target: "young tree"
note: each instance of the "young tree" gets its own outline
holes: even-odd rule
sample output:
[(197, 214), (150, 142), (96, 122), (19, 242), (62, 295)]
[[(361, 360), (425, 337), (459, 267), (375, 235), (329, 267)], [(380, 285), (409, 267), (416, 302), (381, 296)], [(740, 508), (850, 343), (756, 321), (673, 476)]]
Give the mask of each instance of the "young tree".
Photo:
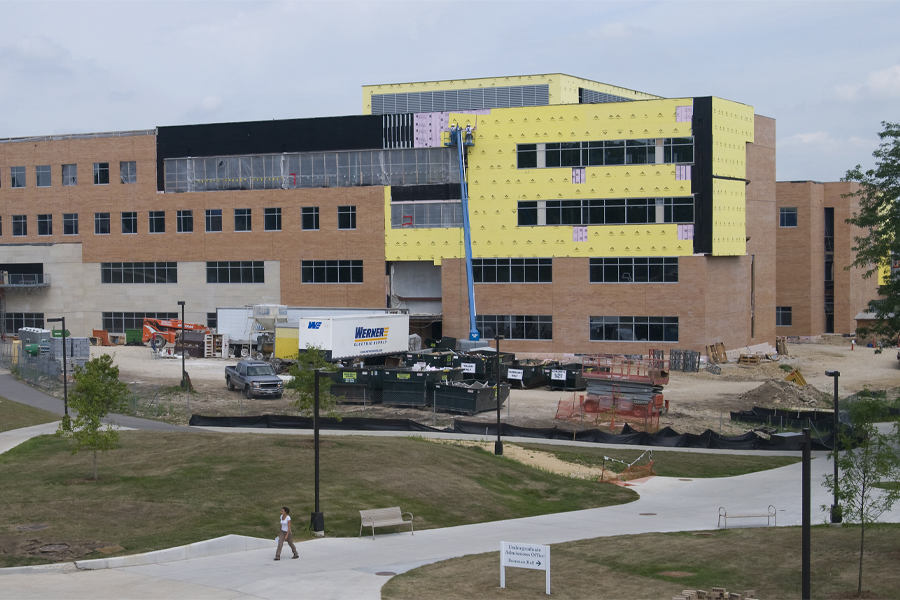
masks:
[(119, 368), (113, 365), (113, 358), (109, 355), (101, 355), (85, 363), (84, 367), (76, 366), (73, 375), (75, 384), (68, 397), (69, 405), (76, 414), (68, 419), (64, 419), (57, 432), (73, 442), (72, 455), (83, 449), (93, 450), (94, 479), (98, 479), (97, 464), (97, 451), (109, 451), (119, 439), (117, 428), (111, 424), (104, 425), (102, 421), (109, 413), (124, 406), (128, 390), (127, 385), (119, 380)]
[[(314, 408), (315, 378), (315, 371), (332, 372), (337, 370), (335, 366), (326, 360), (324, 352), (318, 347), (307, 344), (305, 352), (298, 352), (296, 358), (297, 362), (289, 367), (288, 372), (294, 379), (285, 384), (285, 388), (291, 392), (294, 397), (291, 403), (301, 414), (311, 414)], [(332, 381), (330, 377), (324, 374), (319, 376), (319, 397), (320, 411), (331, 415), (338, 399), (330, 391)]]
[[(858, 586), (858, 597), (862, 591), (863, 556), (866, 527), (874, 522), (900, 498), (900, 489), (882, 489), (874, 486), (879, 483), (900, 481), (900, 423), (895, 423), (890, 434), (881, 433), (875, 424), (887, 418), (888, 412), (884, 402), (869, 398), (861, 398), (850, 405), (850, 418), (853, 429), (852, 436), (842, 432), (838, 435), (839, 442), (829, 456), (837, 462), (839, 471), (837, 496), (845, 523), (858, 523), (860, 527)], [(835, 482), (833, 475), (827, 475), (824, 486), (834, 493)]]
[[(884, 129), (879, 135), (882, 144), (872, 153), (876, 160), (876, 168), (863, 171), (859, 165), (848, 171), (843, 180), (859, 183), (859, 190), (847, 195), (859, 198), (860, 211), (846, 222), (863, 229), (866, 233), (854, 238), (856, 244), (852, 249), (857, 255), (851, 266), (865, 270), (863, 277), (870, 277), (882, 270), (889, 274), (892, 260), (900, 258), (900, 123), (881, 122)], [(869, 302), (869, 310), (876, 315), (875, 324), (869, 328), (859, 328), (858, 333), (863, 336), (873, 334), (892, 340), (900, 333), (900, 269), (896, 274), (891, 273), (880, 290), (881, 298)]]

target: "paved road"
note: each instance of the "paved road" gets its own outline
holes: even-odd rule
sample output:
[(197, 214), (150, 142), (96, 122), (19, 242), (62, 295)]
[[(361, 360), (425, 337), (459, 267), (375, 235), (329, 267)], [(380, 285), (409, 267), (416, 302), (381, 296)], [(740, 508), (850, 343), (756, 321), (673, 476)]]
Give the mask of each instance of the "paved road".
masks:
[[(60, 415), (64, 415), (64, 404), (63, 400), (58, 399), (19, 381), (9, 371), (0, 369), (0, 396), (24, 404)], [(108, 420), (123, 427), (135, 429), (162, 431), (199, 431), (195, 428), (174, 425), (158, 421), (112, 413), (108, 416)]]
[[(378, 599), (386, 579), (377, 572), (400, 573), (414, 567), (449, 558), (499, 550), (500, 541), (547, 544), (625, 534), (715, 529), (720, 505), (731, 511), (761, 512), (771, 503), (777, 508), (777, 526), (799, 525), (801, 520), (801, 464), (797, 463), (783, 468), (731, 478), (686, 480), (656, 477), (634, 487), (641, 499), (625, 505), (417, 532), (414, 536), (407, 533), (380, 535), (376, 538), (324, 538), (297, 544), (301, 559), (273, 562), (274, 549), (252, 550), (206, 557), (92, 571), (67, 571), (0, 575), (0, 598), (69, 598), (78, 599), (131, 598), (204, 598), (217, 599), (268, 598)], [(830, 504), (831, 498), (820, 483), (833, 466), (819, 452), (812, 462), (813, 523), (825, 522), (826, 515), (816, 507)], [(900, 522), (900, 509), (882, 517), (883, 521)], [(281, 431), (285, 434), (309, 434), (303, 431)], [(254, 430), (258, 433), (274, 434), (271, 430)], [(754, 525), (765, 526), (764, 518)]]

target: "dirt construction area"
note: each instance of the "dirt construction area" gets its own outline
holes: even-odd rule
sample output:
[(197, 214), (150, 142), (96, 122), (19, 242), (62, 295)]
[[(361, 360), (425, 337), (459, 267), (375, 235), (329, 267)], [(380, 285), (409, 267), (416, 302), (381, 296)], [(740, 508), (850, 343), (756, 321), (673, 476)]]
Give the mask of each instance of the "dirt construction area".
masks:
[[(839, 370), (839, 395), (843, 397), (864, 389), (887, 390), (889, 399), (895, 398), (900, 387), (900, 369), (894, 348), (875, 355), (873, 348), (857, 347), (853, 351), (846, 338), (829, 338), (819, 344), (788, 344), (788, 354), (777, 361), (763, 361), (758, 365), (723, 364), (719, 375), (705, 371), (704, 365), (698, 373), (673, 372), (663, 392), (670, 409), (661, 415), (660, 426), (670, 426), (680, 433), (700, 433), (707, 429), (731, 435), (747, 432), (749, 425), (730, 422), (730, 412), (758, 406), (789, 409), (830, 408), (833, 397), (833, 379), (825, 375), (826, 370)], [(187, 359), (185, 368), (196, 392), (188, 394), (180, 389), (182, 359), (154, 358), (149, 347), (92, 347), (92, 357), (102, 353), (111, 353), (120, 369), (120, 377), (132, 391), (127, 412), (185, 425), (192, 413), (210, 416), (228, 416), (270, 414), (297, 414), (287, 393), (281, 400), (245, 399), (239, 391), (229, 392), (225, 386), (224, 367), (238, 362), (234, 359)], [(560, 392), (539, 388), (527, 390), (511, 389), (510, 400), (501, 408), (501, 420), (517, 426), (575, 428), (597, 427), (596, 423), (571, 423), (554, 419), (560, 401), (578, 402), (578, 396), (584, 392)], [(430, 426), (447, 427), (456, 419), (492, 422), (497, 419), (494, 411), (473, 415), (455, 415), (422, 409), (377, 405), (345, 404), (337, 406), (337, 412), (346, 416), (365, 416), (381, 418), (407, 418)], [(785, 381), (789, 367), (800, 370), (809, 385), (801, 386)]]

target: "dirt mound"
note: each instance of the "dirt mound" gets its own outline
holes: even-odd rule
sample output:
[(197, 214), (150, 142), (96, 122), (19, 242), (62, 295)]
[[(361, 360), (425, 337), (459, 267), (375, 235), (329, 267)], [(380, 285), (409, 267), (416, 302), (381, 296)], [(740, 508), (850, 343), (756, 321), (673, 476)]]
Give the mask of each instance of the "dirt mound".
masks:
[(785, 407), (804, 407), (811, 408), (828, 401), (829, 397), (811, 385), (799, 386), (791, 382), (780, 380), (769, 380), (758, 387), (739, 396), (740, 400), (760, 406), (779, 405)]

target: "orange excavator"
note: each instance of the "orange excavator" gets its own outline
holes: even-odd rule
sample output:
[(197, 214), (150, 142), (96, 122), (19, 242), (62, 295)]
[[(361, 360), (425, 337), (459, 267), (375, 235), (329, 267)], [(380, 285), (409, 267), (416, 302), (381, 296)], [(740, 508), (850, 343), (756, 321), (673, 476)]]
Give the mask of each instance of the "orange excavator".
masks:
[(180, 320), (176, 319), (165, 319), (145, 318), (143, 321), (143, 335), (142, 340), (144, 343), (149, 342), (156, 348), (162, 348), (168, 343), (175, 344), (176, 340), (180, 335), (182, 328), (186, 331), (202, 333), (210, 333), (209, 328), (204, 325), (188, 323), (184, 323)]

